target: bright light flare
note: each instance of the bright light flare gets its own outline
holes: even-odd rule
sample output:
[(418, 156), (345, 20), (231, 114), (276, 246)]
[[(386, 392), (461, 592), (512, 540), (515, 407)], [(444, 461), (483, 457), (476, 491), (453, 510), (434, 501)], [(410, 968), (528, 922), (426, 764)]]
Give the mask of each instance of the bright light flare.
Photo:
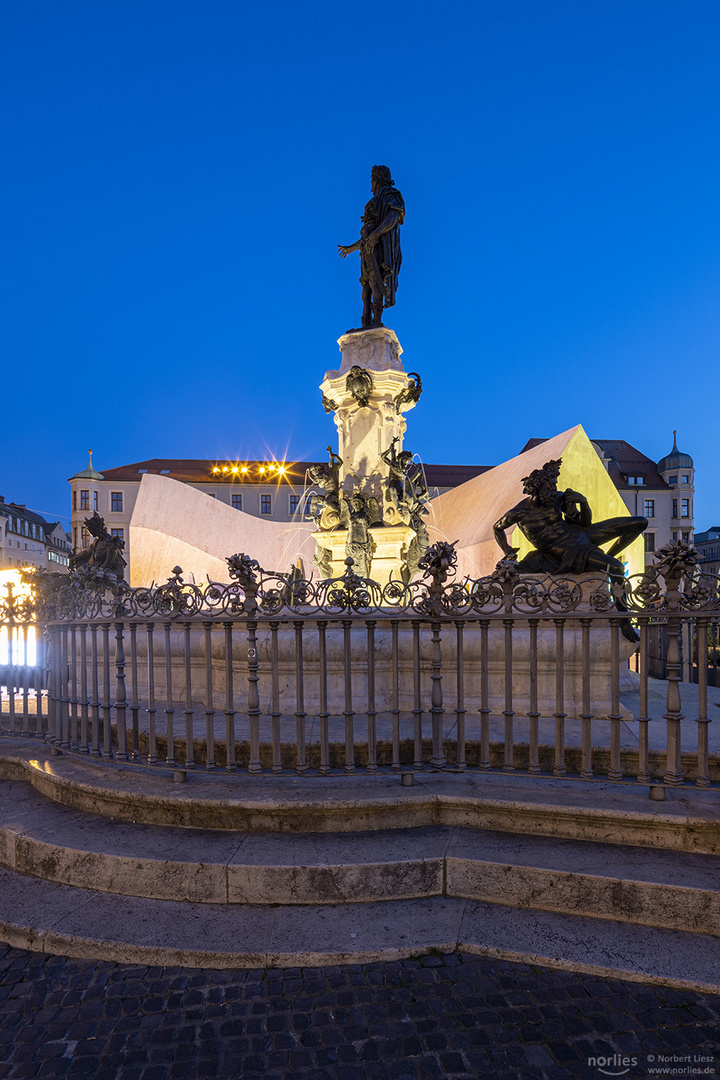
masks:
[[(37, 666), (37, 647), (35, 626), (9, 627), (3, 624), (0, 628), (0, 665)], [(32, 597), (32, 586), (21, 579), (20, 570), (0, 570), (0, 599), (7, 599), (9, 583), (12, 587), (12, 592), (15, 599)]]

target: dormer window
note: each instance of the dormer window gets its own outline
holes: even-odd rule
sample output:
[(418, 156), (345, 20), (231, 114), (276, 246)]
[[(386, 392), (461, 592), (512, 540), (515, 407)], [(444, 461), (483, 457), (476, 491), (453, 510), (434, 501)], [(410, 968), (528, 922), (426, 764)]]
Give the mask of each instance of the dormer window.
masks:
[(676, 485), (677, 483), (677, 475), (673, 476), (670, 476), (668, 480), (668, 484), (671, 485)]
[(644, 485), (645, 481), (644, 476), (640, 475), (631, 475), (627, 477), (628, 484), (636, 486), (640, 486)]
[(682, 474), (681, 477), (681, 483), (684, 484), (689, 484), (689, 474)]

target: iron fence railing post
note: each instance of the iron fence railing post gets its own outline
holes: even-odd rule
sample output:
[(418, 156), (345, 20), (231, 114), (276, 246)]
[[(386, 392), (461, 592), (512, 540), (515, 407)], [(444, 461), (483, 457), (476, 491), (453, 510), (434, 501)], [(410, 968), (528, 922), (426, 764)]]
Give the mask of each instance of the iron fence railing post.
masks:
[(537, 775), (541, 770), (539, 759), (539, 723), (540, 713), (538, 709), (538, 627), (539, 619), (529, 619), (529, 707), (528, 711), (529, 725), (529, 756), (528, 773)]
[[(319, 772), (324, 775), (331, 771), (329, 748), (328, 674), (327, 669), (327, 647), (326, 638), (327, 620), (319, 620), (317, 624), (318, 630), (319, 687), (320, 696), (319, 701), (320, 749), (320, 761)], [(276, 657), (277, 642), (275, 638), (274, 655)]]
[(621, 628), (624, 620), (616, 618), (609, 619), (610, 627), (610, 681), (611, 705), (609, 718), (611, 727), (610, 736), (610, 760), (608, 774), (608, 779), (612, 781), (618, 781), (622, 780), (621, 755), (621, 721), (619, 693), (620, 689), (620, 662), (619, 645)]
[(377, 761), (376, 697), (375, 678), (375, 634), (376, 620), (366, 620), (367, 634), (367, 713), (368, 735), (368, 751), (367, 772), (372, 773), (377, 772), (378, 768)]
[(444, 751), (444, 714), (442, 680), (441, 624), (437, 622), (431, 623), (432, 639), (431, 686), (432, 746), (431, 767), (438, 771), (444, 769), (447, 763)]
[(481, 674), (481, 699), (479, 712), (480, 716), (480, 758), (479, 767), (484, 770), (491, 770), (489, 734), (489, 720), (491, 711), (489, 705), (489, 632), (490, 620), (480, 618), (479, 623), (481, 634), (481, 650), (480, 654)]
[(456, 769), (465, 770), (467, 766), (466, 759), (466, 733), (465, 720), (466, 716), (465, 701), (464, 656), (464, 625), (462, 620), (458, 619), (455, 623), (456, 629), (456, 716)]
[(184, 635), (185, 685), (185, 708), (184, 712), (185, 724), (185, 769), (195, 769), (194, 750), (194, 716), (192, 690), (192, 675), (191, 634), (192, 624), (189, 620), (183, 623)]
[(698, 699), (697, 735), (698, 739), (698, 761), (696, 785), (703, 788), (710, 786), (709, 767), (709, 735), (708, 731), (709, 719), (707, 714), (708, 696), (707, 690), (708, 684), (708, 618), (698, 616), (697, 623)]
[(592, 761), (592, 723), (593, 715), (591, 711), (591, 649), (590, 634), (593, 623), (591, 619), (581, 617), (580, 622), (581, 629), (582, 679), (581, 745), (581, 779), (589, 780), (593, 778)]
[(175, 759), (174, 730), (174, 712), (175, 714), (172, 672), (172, 647), (171, 634), (172, 626), (171, 622), (164, 622), (163, 627), (164, 634), (165, 692), (166, 705), (164, 710), (166, 718), (166, 766), (174, 768), (176, 764)]
[(553, 776), (565, 776), (567, 772), (565, 762), (565, 720), (567, 715), (565, 709), (565, 661), (564, 634), (565, 620), (557, 617), (554, 622), (556, 632), (555, 637), (555, 708), (554, 712), (555, 724), (555, 738)]
[(148, 765), (157, 765), (156, 705), (155, 694), (154, 633), (154, 625), (151, 621), (146, 624), (147, 646), (148, 686), (148, 704), (147, 708), (148, 718)]
[(215, 771), (215, 743), (214, 726), (215, 716), (213, 682), (212, 645), (212, 636), (213, 622), (206, 621), (202, 623), (204, 631), (205, 675), (205, 706), (206, 728), (206, 770)]
[(260, 754), (260, 729), (259, 666), (257, 632), (258, 622), (253, 618), (247, 620), (247, 654), (248, 686), (248, 717), (250, 740), (250, 753), (248, 765), (248, 772), (252, 775), (262, 773), (262, 766)]
[(343, 632), (344, 679), (345, 697), (344, 717), (345, 727), (345, 753), (344, 772), (349, 773), (355, 773), (354, 746), (352, 679), (352, 643), (351, 636), (352, 620), (342, 620)]
[(647, 784), (651, 782), (649, 759), (649, 727), (650, 719), (648, 714), (649, 694), (648, 675), (649, 661), (649, 617), (641, 616), (638, 621), (640, 639), (639, 648), (639, 677), (640, 681), (638, 726), (639, 730), (638, 739), (639, 744), (638, 755), (638, 775), (636, 780), (640, 783)]
[(130, 625), (131, 659), (131, 692), (132, 742), (131, 757), (133, 761), (139, 761), (140, 755), (139, 712), (138, 662), (137, 643), (137, 624), (133, 621)]
[(272, 761), (271, 770), (276, 774), (283, 772), (282, 755), (280, 695), (279, 672), (279, 647), (278, 640), (279, 626), (278, 622), (274, 621), (270, 624), (271, 636), (272, 691), (271, 717), (272, 725)]
[(126, 696), (125, 675), (124, 626), (123, 621), (116, 621), (115, 626), (116, 645), (115, 652), (116, 680), (116, 721), (117, 743), (116, 757), (121, 760), (127, 760)]
[[(514, 618), (503, 618), (504, 634), (504, 707), (503, 711), (504, 723), (504, 750), (503, 771), (507, 772), (514, 771), (514, 722), (515, 712), (513, 706), (513, 633)], [(508, 605), (512, 605), (512, 589), (505, 586), (505, 611), (508, 612)]]
[(399, 620), (393, 618), (390, 622), (391, 629), (392, 675), (391, 700), (392, 732), (392, 769), (396, 771), (401, 770), (400, 749), (400, 719), (399, 696)]
[(233, 623), (227, 620), (224, 624), (225, 632), (225, 682), (226, 752), (226, 772), (236, 772), (234, 687), (233, 682)]
[(102, 704), (103, 718), (103, 755), (109, 758), (112, 756), (112, 733), (111, 726), (112, 708), (110, 663), (110, 623), (103, 623), (101, 627), (103, 647), (103, 700)]

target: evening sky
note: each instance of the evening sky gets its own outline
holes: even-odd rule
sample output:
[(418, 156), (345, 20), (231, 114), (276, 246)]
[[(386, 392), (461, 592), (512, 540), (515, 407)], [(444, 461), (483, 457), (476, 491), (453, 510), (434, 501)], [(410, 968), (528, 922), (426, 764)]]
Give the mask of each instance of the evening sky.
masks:
[(90, 446), (99, 470), (152, 457), (319, 459), (336, 436), (317, 389), (326, 369), (338, 366), (337, 336), (360, 321), (359, 257), (339, 261), (335, 245), (357, 239), (372, 163), (388, 163), (407, 204), (398, 303), (383, 320), (399, 334), (407, 369), (420, 371), (426, 392), (409, 419), (406, 444), (427, 462), (496, 464), (516, 454), (530, 436), (552, 436), (580, 422), (591, 437), (626, 439), (655, 460), (671, 449), (673, 428), (697, 467), (696, 528), (720, 524), (720, 496), (716, 477), (720, 254), (718, 107), (720, 99), (720, 5), (714, 0), (489, 0), (374, 4), (163, 0), (5, 0), (0, 9), (0, 81), (3, 103), (1, 349), (5, 408), (0, 494), (56, 517), (69, 512), (68, 476), (85, 467)]

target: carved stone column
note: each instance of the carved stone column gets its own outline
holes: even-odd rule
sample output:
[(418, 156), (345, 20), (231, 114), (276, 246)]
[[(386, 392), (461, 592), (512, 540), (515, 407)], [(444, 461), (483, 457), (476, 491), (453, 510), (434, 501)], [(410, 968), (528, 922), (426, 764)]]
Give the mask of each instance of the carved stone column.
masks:
[[(341, 472), (341, 488), (347, 493), (358, 490), (383, 502), (382, 481), (388, 477), (388, 467), (381, 457), (381, 453), (388, 450), (393, 438), (397, 436), (396, 451), (401, 451), (406, 424), (403, 414), (415, 405), (414, 401), (403, 402), (398, 409), (394, 399), (408, 387), (408, 376), (400, 359), (402, 349), (393, 330), (383, 327), (345, 334), (337, 340), (343, 357), (340, 369), (326, 372), (321, 388), (325, 400), (334, 411), (339, 443), (338, 452), (344, 463)], [(357, 393), (364, 387), (368, 390), (367, 396)]]

